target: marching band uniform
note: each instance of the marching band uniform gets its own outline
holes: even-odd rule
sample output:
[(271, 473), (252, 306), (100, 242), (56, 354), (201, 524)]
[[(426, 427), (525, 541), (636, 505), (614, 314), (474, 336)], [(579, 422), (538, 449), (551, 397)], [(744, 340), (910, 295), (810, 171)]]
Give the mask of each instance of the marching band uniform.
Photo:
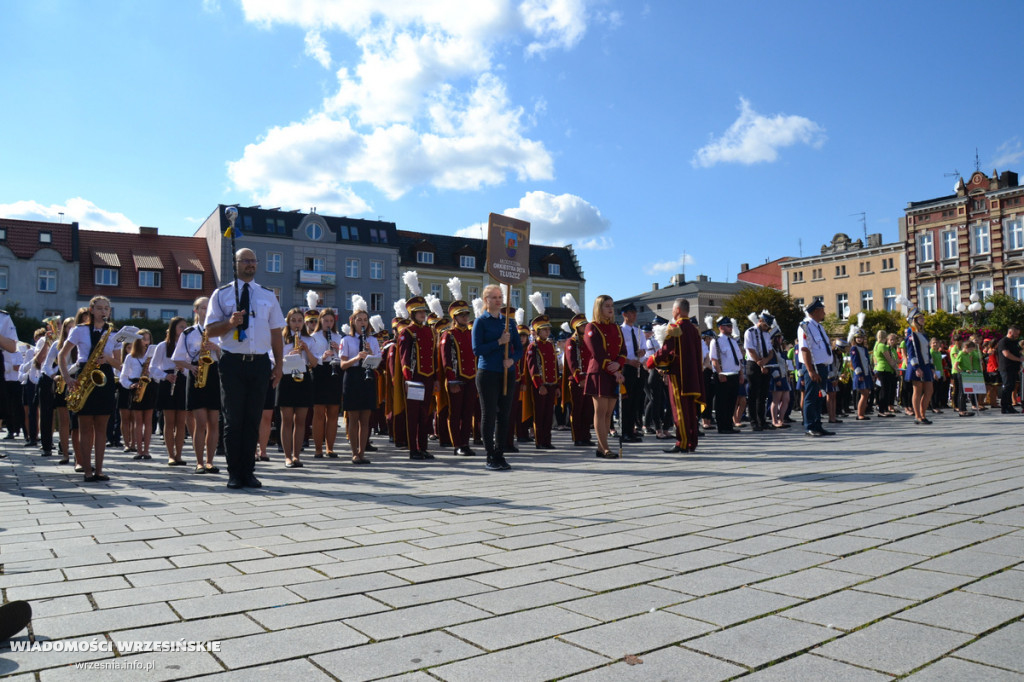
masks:
[(307, 341), (310, 352), (319, 361), (312, 371), (313, 405), (339, 405), (341, 401), (342, 389), (342, 373), (338, 366), (339, 356), (337, 351), (340, 347), (343, 337), (336, 332), (326, 329), (321, 329), (314, 333)]
[[(518, 333), (522, 351), (514, 366), (515, 383), (509, 386), (509, 390), (513, 392), (514, 397), (511, 409), (505, 450), (509, 452), (519, 452), (516, 441), (524, 442), (529, 439), (529, 425), (533, 417), (533, 410), (532, 391), (528, 390), (529, 381), (526, 364), (526, 355), (525, 350), (528, 345), (530, 332), (528, 328), (523, 325), (518, 325)], [(508, 315), (511, 309), (506, 309)]]
[(543, 329), (552, 329), (548, 315), (540, 314), (530, 322), (536, 338), (526, 349), (526, 363), (533, 403), (535, 445), (536, 449), (555, 449), (551, 442), (555, 399), (558, 383), (555, 347), (550, 338), (542, 339), (539, 332)]
[[(821, 422), (821, 399), (820, 392), (824, 389), (830, 373), (829, 367), (833, 361), (829, 338), (822, 325), (811, 317), (811, 313), (825, 306), (816, 299), (804, 308), (807, 316), (798, 328), (797, 339), (797, 357), (801, 363), (800, 378), (804, 391), (803, 414), (805, 431), (812, 435), (831, 435), (831, 433), (823, 429)], [(813, 382), (800, 354), (805, 348), (809, 351), (817, 373), (822, 382)]]
[[(476, 359), (472, 347), (472, 332), (469, 326), (459, 325), (455, 318), (459, 315), (470, 313), (470, 306), (464, 300), (458, 299), (449, 304), (448, 312), (453, 321), (452, 326), (442, 334), (440, 343), (441, 359), (448, 390), (449, 406), (447, 427), (456, 454), (469, 456), (475, 454), (469, 446), (474, 416), (479, 403), (475, 379), (476, 373)], [(450, 390), (455, 386), (459, 387), (457, 393)]]
[[(6, 417), (8, 428), (7, 440), (12, 440), (18, 432), (23, 431), (24, 414), (23, 414), (21, 398), (22, 387), (19, 380), (19, 371), (22, 357), (19, 349), (12, 351), (3, 351), (4, 361), (4, 396), (7, 407)], [(12, 338), (17, 339), (16, 333)]]
[[(276, 407), (305, 408), (312, 408), (314, 401), (314, 387), (313, 374), (309, 366), (316, 366), (316, 355), (310, 350), (311, 338), (300, 331), (297, 338), (307, 347), (301, 351), (304, 357), (306, 367), (304, 371), (296, 376), (289, 372), (284, 374), (278, 385), (275, 399)], [(289, 355), (294, 348), (296, 337), (290, 332), (283, 338), (283, 356)]]
[[(434, 389), (436, 352), (434, 340), (434, 333), (430, 327), (415, 321), (414, 313), (428, 310), (425, 298), (417, 295), (407, 300), (406, 305), (411, 321), (402, 331), (398, 340), (398, 353), (402, 379), (406, 382), (406, 402), (405, 406), (409, 448), (411, 460), (427, 460), (435, 458), (427, 451), (430, 426), (429, 401)], [(423, 385), (424, 392), (422, 400), (408, 400), (408, 382), (417, 382)]]
[[(450, 400), (445, 380), (446, 375), (442, 362), (440, 343), (441, 335), (450, 327), (450, 319), (446, 316), (440, 316), (433, 314), (428, 317), (428, 325), (433, 333), (435, 353), (434, 364), (435, 369), (434, 384), (434, 390), (430, 407), (432, 434), (442, 447), (452, 447), (452, 441), (448, 424), (450, 411)], [(441, 306), (438, 299), (434, 305)]]
[(714, 330), (710, 327), (701, 332), (702, 348), (702, 364), (705, 389), (706, 403), (702, 411), (702, 418), (709, 429), (711, 424), (717, 392), (717, 378), (709, 352), (710, 344), (715, 336)]
[[(5, 311), (0, 310), (0, 337), (12, 342), (17, 342), (17, 332), (9, 314)], [(10, 417), (5, 385), (3, 391), (0, 391), (0, 426), (4, 420), (10, 421)], [(6, 365), (7, 351), (3, 351)], [(0, 458), (6, 457), (4, 453), (0, 453)]]
[(42, 345), (47, 351), (43, 359), (36, 364), (40, 373), (38, 387), (40, 422), (40, 438), (43, 457), (52, 455), (53, 443), (53, 418), (56, 401), (55, 385), (53, 378), (56, 369), (55, 365), (58, 337), (55, 336), (48, 341), (48, 345)]
[[(622, 432), (623, 439), (627, 442), (640, 439), (637, 429), (643, 409), (643, 397), (644, 391), (642, 370), (628, 363), (642, 360), (644, 355), (644, 346), (640, 340), (641, 336), (636, 327), (623, 321), (621, 328), (623, 343), (623, 354), (627, 362), (623, 364), (621, 369), (624, 379), (623, 386), (625, 390), (622, 396), (621, 415)], [(636, 306), (632, 303), (628, 303), (619, 311), (624, 317), (629, 312), (636, 313)]]
[[(363, 367), (361, 362), (344, 370), (343, 387), (343, 401), (346, 411), (354, 411), (371, 410), (376, 406), (377, 394), (376, 372)], [(343, 337), (340, 355), (347, 358), (352, 358), (358, 355), (360, 351), (365, 350), (372, 356), (377, 356), (381, 354), (378, 341), (371, 333), (362, 337), (350, 335)]]
[(568, 377), (568, 383), (571, 396), (571, 425), (573, 442), (576, 447), (594, 447), (591, 438), (591, 430), (594, 419), (594, 405), (592, 400), (584, 395), (585, 371), (590, 361), (590, 350), (583, 341), (583, 330), (587, 321), (585, 315), (577, 314), (568, 322), (574, 333), (566, 343), (564, 356), (565, 366), (564, 372)]
[[(195, 387), (195, 376), (188, 372), (183, 372), (185, 383), (185, 409), (189, 411), (203, 409), (220, 411), (221, 407), (220, 384), (218, 365), (221, 351), (217, 339), (210, 336), (209, 341), (211, 358), (213, 362), (208, 368), (206, 384), (202, 389)], [(186, 328), (178, 339), (171, 359), (175, 362), (185, 362), (198, 369), (203, 334), (205, 329), (205, 324), (197, 324)]]
[(172, 358), (173, 350), (169, 348), (167, 341), (160, 341), (155, 347), (150, 365), (151, 375), (156, 381), (159, 377), (159, 397), (157, 405), (162, 411), (184, 411), (186, 407), (186, 379), (182, 372), (179, 372)]
[[(155, 409), (165, 373), (157, 367), (153, 361), (157, 346), (149, 346), (142, 358), (137, 358), (130, 354), (124, 358), (120, 374), (119, 385), (128, 392), (129, 398), (128, 410), (146, 411)], [(135, 400), (142, 387), (140, 380), (145, 372), (149, 374), (150, 382), (143, 393), (141, 402)], [(135, 385), (139, 385), (133, 391), (132, 387)], [(150, 364), (146, 366), (147, 360)]]
[(770, 329), (762, 329), (762, 323), (769, 328), (775, 320), (766, 310), (757, 317), (757, 322), (744, 332), (744, 343), (746, 358), (746, 373), (748, 392), (748, 412), (753, 431), (761, 431), (771, 427), (766, 420), (766, 408), (770, 394), (770, 375), (767, 371), (766, 363), (775, 357), (770, 335)]
[(734, 324), (729, 317), (721, 317), (715, 322), (720, 332), (711, 343), (709, 354), (718, 377), (715, 399), (715, 416), (719, 433), (738, 433), (733, 423), (733, 419), (740, 383), (744, 383), (743, 370), (741, 363), (742, 351), (732, 336), (721, 331), (721, 327)]
[(665, 371), (669, 381), (669, 396), (672, 412), (677, 429), (677, 441), (673, 451), (684, 452), (695, 452), (698, 444), (698, 416), (706, 400), (702, 370), (702, 341), (696, 326), (686, 317), (681, 317), (669, 325), (662, 346), (653, 357), (655, 366)]
[(587, 346), (590, 356), (586, 371), (584, 390), (586, 396), (617, 397), (618, 392), (615, 372), (608, 369), (610, 363), (617, 362), (621, 368), (625, 366), (624, 343), (622, 329), (614, 323), (606, 323), (588, 322), (584, 334), (584, 341)]
[[(907, 382), (920, 381), (929, 382), (934, 380), (934, 367), (930, 351), (929, 338), (915, 329), (911, 319), (911, 323), (908, 327), (905, 335), (906, 343), (906, 367), (904, 377)], [(921, 369), (923, 376), (919, 378), (916, 374), (916, 369)]]
[[(115, 409), (115, 384), (113, 368), (110, 364), (103, 361), (103, 357), (112, 353), (116, 347), (115, 335), (112, 331), (107, 337), (99, 362), (99, 369), (106, 377), (106, 382), (104, 386), (95, 386), (82, 408), (77, 414), (85, 416), (110, 416)], [(67, 341), (77, 348), (78, 360), (77, 366), (78, 370), (87, 363), (94, 346), (99, 342), (108, 328), (93, 329), (91, 323), (86, 323), (74, 327), (68, 337)]]
[[(392, 327), (396, 337), (383, 350), (384, 357), (385, 373), (387, 377), (386, 390), (386, 407), (389, 432), (396, 448), (404, 449), (408, 444), (408, 432), (405, 413), (406, 407), (404, 384), (398, 348), (398, 339), (408, 322), (404, 317), (395, 317), (392, 322)], [(405, 302), (401, 301), (401, 305), (404, 311)]]
[(865, 346), (858, 344), (853, 344), (851, 348), (850, 359), (853, 375), (853, 390), (872, 390), (874, 387), (874, 376), (872, 358), (871, 354)]

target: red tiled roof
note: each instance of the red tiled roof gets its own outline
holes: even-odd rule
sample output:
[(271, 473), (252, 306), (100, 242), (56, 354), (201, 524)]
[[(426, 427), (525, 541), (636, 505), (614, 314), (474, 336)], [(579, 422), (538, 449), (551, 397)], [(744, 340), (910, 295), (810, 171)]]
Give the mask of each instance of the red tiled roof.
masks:
[[(37, 251), (43, 248), (51, 248), (57, 251), (65, 261), (73, 262), (76, 257), (73, 246), (73, 234), (77, 227), (77, 223), (65, 224), (46, 222), (9, 219), (0, 218), (0, 229), (6, 229), (6, 238), (0, 245), (7, 246), (19, 259), (31, 259)], [(39, 236), (41, 232), (50, 232), (52, 241), (48, 244), (40, 243)]]
[(782, 282), (781, 263), (790, 259), (788, 257), (783, 257), (737, 274), (737, 279), (740, 281), (781, 290), (782, 288)]
[[(80, 270), (79, 295), (84, 299), (100, 294), (121, 300), (125, 299), (190, 301), (202, 295), (207, 295), (216, 288), (210, 254), (206, 240), (201, 238), (170, 235), (100, 232), (102, 231), (79, 231), (80, 251)], [(119, 286), (95, 285), (95, 271), (96, 267), (116, 267), (119, 271)], [(139, 287), (138, 269), (162, 271), (161, 287)], [(198, 272), (202, 279), (202, 289), (181, 289), (181, 272)]]

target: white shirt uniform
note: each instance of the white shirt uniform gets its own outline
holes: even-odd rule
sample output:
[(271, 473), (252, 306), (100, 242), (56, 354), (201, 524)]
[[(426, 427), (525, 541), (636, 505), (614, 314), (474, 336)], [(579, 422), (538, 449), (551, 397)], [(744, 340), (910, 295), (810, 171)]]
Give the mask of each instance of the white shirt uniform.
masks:
[(60, 349), (56, 338), (51, 345), (42, 366), (42, 371), (52, 378), (54, 378), (59, 372), (59, 368), (57, 365), (57, 356)]
[(624, 323), (620, 326), (623, 334), (625, 354), (628, 360), (637, 360), (644, 357), (644, 340), (643, 333), (637, 328)]
[[(279, 304), (273, 292), (254, 281), (248, 284), (250, 292), (250, 312), (248, 329), (244, 330), (245, 338), (239, 342), (236, 337), (237, 328), (232, 329), (220, 337), (220, 346), (225, 352), (243, 354), (268, 354), (272, 352), (271, 339), (271, 332), (280, 334), (280, 330), (285, 326), (285, 320)], [(235, 309), (235, 291), (233, 287), (237, 286), (240, 300), (242, 295), (243, 282), (236, 280), (229, 284), (221, 287), (211, 294), (204, 326), (229, 320)]]
[[(310, 352), (318, 361), (320, 365), (330, 364), (337, 361), (340, 355), (332, 350), (330, 354), (327, 352), (331, 350), (330, 343), (337, 344), (340, 348), (344, 337), (335, 332), (327, 332), (327, 330), (321, 330), (314, 333), (312, 336), (305, 340)], [(327, 334), (330, 334), (330, 342), (328, 341)]]
[(735, 339), (725, 334), (719, 334), (712, 342), (709, 351), (710, 359), (719, 361), (719, 374), (727, 376), (739, 374), (742, 369), (742, 361), (743, 353)]
[[(203, 326), (194, 325), (185, 329), (177, 342), (171, 358), (174, 362), (183, 362), (191, 364), (197, 364), (201, 349)], [(216, 361), (220, 356), (219, 339), (215, 337), (209, 337), (211, 357)]]
[[(342, 343), (340, 356), (351, 359), (359, 354), (360, 350), (359, 336), (344, 336)], [(366, 339), (367, 350), (369, 355), (380, 355), (380, 349), (378, 341), (375, 337), (368, 335)]]
[(172, 357), (167, 357), (167, 341), (160, 341), (162, 342), (150, 347), (147, 356), (151, 350), (153, 359), (150, 365), (150, 375), (154, 380), (161, 381), (165, 380), (170, 381), (176, 381), (176, 376), (170, 376), (177, 370)]
[(752, 355), (751, 350), (757, 353), (759, 357), (763, 358), (772, 353), (772, 344), (770, 336), (770, 331), (761, 331), (757, 325), (753, 325), (744, 332), (744, 346), (746, 350), (746, 359), (751, 362), (756, 362), (757, 358)]
[[(72, 344), (77, 348), (78, 356), (78, 366), (84, 365), (88, 360), (92, 351), (91, 325), (87, 324), (82, 324), (74, 327), (71, 331), (66, 342)], [(118, 345), (115, 339), (116, 333), (113, 331), (108, 335), (103, 354), (112, 354)], [(68, 370), (71, 371), (70, 365)]]
[(797, 350), (800, 354), (804, 348), (808, 348), (811, 353), (812, 360), (815, 365), (831, 363), (832, 359), (829, 338), (822, 325), (808, 316), (799, 326), (797, 336)]
[[(122, 368), (119, 381), (124, 388), (129, 388), (141, 378), (146, 360), (152, 358), (155, 351), (156, 346), (150, 346), (142, 358), (136, 358), (130, 355), (125, 358), (122, 364)], [(153, 362), (150, 360), (149, 372), (150, 378), (155, 380), (154, 375)]]

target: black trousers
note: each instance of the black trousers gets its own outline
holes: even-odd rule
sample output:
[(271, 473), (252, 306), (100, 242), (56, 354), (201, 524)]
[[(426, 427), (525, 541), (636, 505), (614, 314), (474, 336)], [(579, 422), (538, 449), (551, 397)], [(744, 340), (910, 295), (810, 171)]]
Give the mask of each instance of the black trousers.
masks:
[(710, 421), (714, 409), (718, 383), (716, 374), (713, 369), (704, 368), (703, 372), (706, 394), (706, 403), (701, 417)]
[(644, 392), (639, 370), (635, 367), (626, 364), (622, 369), (626, 392), (622, 397), (622, 406), (621, 423), (624, 436), (630, 436), (635, 435), (643, 408)]
[(879, 412), (888, 412), (894, 403), (896, 395), (897, 376), (895, 372), (878, 372), (876, 376), (880, 379), (881, 385), (879, 388), (877, 405)]
[(17, 381), (4, 381), (4, 387), (6, 394), (7, 406), (6, 422), (9, 434), (16, 434), (23, 431), (24, 414), (22, 398), (22, 385)]
[(1020, 374), (1020, 368), (1006, 370), (1001, 368), (999, 371), (1002, 383), (1000, 394), (1000, 406), (1003, 411), (1007, 411), (1013, 408), (1013, 395), (1017, 380)]
[[(482, 422), (482, 436), (486, 453), (489, 457), (502, 454), (508, 428), (510, 409), (514, 398), (519, 389), (519, 385), (511, 368), (505, 372), (484, 370), (478, 368), (475, 379), (481, 408)], [(503, 393), (503, 375), (508, 375), (508, 390)]]
[(26, 442), (30, 442), (34, 443), (38, 442), (38, 428), (37, 409), (38, 405), (37, 392), (37, 385), (28, 380), (21, 388), (21, 403), (27, 410), (27, 423), (25, 423), (23, 431)]
[(657, 371), (649, 371), (644, 387), (646, 400), (644, 414), (644, 423), (647, 428), (653, 428), (658, 431), (663, 430), (666, 424), (665, 420), (667, 396), (665, 381)]
[(739, 384), (739, 374), (735, 375), (720, 375), (725, 381), (719, 380), (716, 385), (715, 404), (715, 413), (718, 432), (729, 432), (734, 428), (733, 415), (736, 406)]
[(271, 374), (270, 358), (265, 354), (251, 356), (225, 352), (219, 363), (221, 398), (223, 408), (225, 456), (230, 477), (245, 478), (253, 474), (261, 419)]
[(54, 405), (54, 380), (45, 374), (41, 374), (37, 390), (37, 397), (39, 410), (40, 439), (43, 452), (51, 453), (53, 449), (53, 427)]
[(753, 362), (746, 362), (748, 414), (752, 426), (764, 428), (766, 424), (766, 407), (770, 394), (770, 375), (762, 372), (760, 366)]

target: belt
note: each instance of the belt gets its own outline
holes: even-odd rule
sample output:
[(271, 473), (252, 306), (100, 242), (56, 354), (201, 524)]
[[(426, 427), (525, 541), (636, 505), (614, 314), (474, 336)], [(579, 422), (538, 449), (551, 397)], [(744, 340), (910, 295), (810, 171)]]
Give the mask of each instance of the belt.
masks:
[(226, 355), (244, 362), (253, 362), (263, 358), (269, 357), (264, 353), (247, 354), (235, 353), (228, 351), (224, 351)]

